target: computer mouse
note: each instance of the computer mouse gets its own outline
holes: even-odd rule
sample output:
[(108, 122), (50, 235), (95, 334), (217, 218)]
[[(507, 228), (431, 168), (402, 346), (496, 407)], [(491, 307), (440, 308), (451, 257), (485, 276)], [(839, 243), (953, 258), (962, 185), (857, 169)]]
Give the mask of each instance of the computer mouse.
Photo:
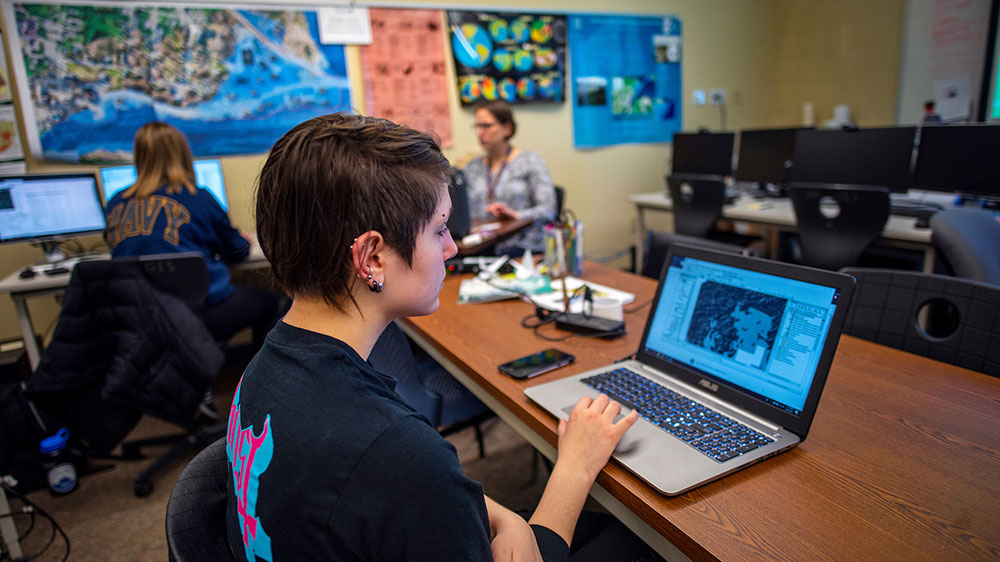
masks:
[(36, 272), (30, 267), (25, 267), (19, 274), (19, 278), (24, 279), (28, 279), (32, 278), (36, 276)]

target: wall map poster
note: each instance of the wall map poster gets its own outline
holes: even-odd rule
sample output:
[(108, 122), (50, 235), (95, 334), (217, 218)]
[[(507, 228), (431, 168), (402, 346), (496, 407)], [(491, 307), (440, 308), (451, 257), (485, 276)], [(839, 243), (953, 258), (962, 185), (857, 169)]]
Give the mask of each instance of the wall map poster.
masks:
[(681, 68), (682, 48), (680, 19), (674, 17), (575, 15), (569, 19), (573, 100), (574, 140), (576, 148), (588, 148), (627, 143), (669, 142), (681, 127)]
[(169, 122), (187, 135), (195, 156), (265, 153), (279, 137), (295, 125), (311, 117), (351, 108), (343, 46), (321, 45), (315, 12), (220, 9), (181, 7), (156, 7), (4, 2), (4, 15), (13, 53), (21, 53), (11, 57), (24, 112), (25, 135), (33, 153), (40, 158), (73, 162), (130, 161), (133, 138), (137, 128), (155, 119)]
[(480, 101), (500, 99), (512, 103), (541, 102), (562, 102), (564, 98), (566, 31), (566, 17), (558, 15), (449, 11), (447, 16), (451, 34), (451, 45), (455, 62), (460, 101), (465, 106), (474, 105)]

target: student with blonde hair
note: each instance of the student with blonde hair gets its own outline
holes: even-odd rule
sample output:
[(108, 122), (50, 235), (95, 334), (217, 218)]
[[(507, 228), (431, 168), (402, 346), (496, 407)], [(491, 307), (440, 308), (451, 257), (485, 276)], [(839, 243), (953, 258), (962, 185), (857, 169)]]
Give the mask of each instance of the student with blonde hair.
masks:
[(140, 128), (135, 135), (134, 146), (137, 180), (132, 186), (118, 193), (108, 202), (105, 238), (114, 257), (196, 251), (204, 255), (211, 277), (210, 288), (204, 315), (207, 328), (217, 340), (225, 340), (247, 326), (253, 327), (255, 349), (260, 343), (277, 318), (277, 299), (266, 289), (238, 286), (231, 283), (228, 265), (244, 260), (249, 253), (250, 239), (231, 226), (228, 216), (211, 193), (196, 186), (191, 150), (183, 133), (167, 123), (151, 122)]

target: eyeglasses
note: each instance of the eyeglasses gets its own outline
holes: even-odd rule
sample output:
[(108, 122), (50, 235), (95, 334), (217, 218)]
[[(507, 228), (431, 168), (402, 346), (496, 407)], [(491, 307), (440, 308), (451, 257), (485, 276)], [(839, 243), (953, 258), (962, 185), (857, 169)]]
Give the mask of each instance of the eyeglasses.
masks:
[(495, 122), (493, 123), (476, 123), (471, 127), (477, 131), (484, 131), (490, 129), (494, 126), (500, 123)]

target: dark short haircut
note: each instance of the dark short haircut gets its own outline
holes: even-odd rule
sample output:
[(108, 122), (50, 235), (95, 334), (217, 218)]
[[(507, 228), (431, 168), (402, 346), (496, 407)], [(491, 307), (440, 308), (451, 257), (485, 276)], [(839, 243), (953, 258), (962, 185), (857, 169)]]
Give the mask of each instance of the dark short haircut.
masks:
[(494, 100), (490, 101), (483, 101), (476, 105), (475, 110), (485, 109), (502, 125), (510, 124), (511, 128), (511, 134), (506, 137), (508, 140), (516, 134), (517, 126), (514, 120), (511, 106), (506, 102), (502, 100)]
[(924, 107), (927, 108), (934, 108), (936, 104), (934, 100), (928, 100), (924, 102)]
[(256, 192), (256, 223), (258, 240), (280, 286), (292, 296), (304, 295), (318, 297), (342, 310), (347, 299), (355, 302), (349, 288), (355, 274), (350, 247), (354, 238), (365, 232), (374, 230), (411, 265), (417, 236), (430, 221), (442, 195), (449, 164), (434, 139), (425, 134), (383, 119), (344, 113), (337, 113), (314, 118), (296, 126), (275, 143), (260, 174)]

